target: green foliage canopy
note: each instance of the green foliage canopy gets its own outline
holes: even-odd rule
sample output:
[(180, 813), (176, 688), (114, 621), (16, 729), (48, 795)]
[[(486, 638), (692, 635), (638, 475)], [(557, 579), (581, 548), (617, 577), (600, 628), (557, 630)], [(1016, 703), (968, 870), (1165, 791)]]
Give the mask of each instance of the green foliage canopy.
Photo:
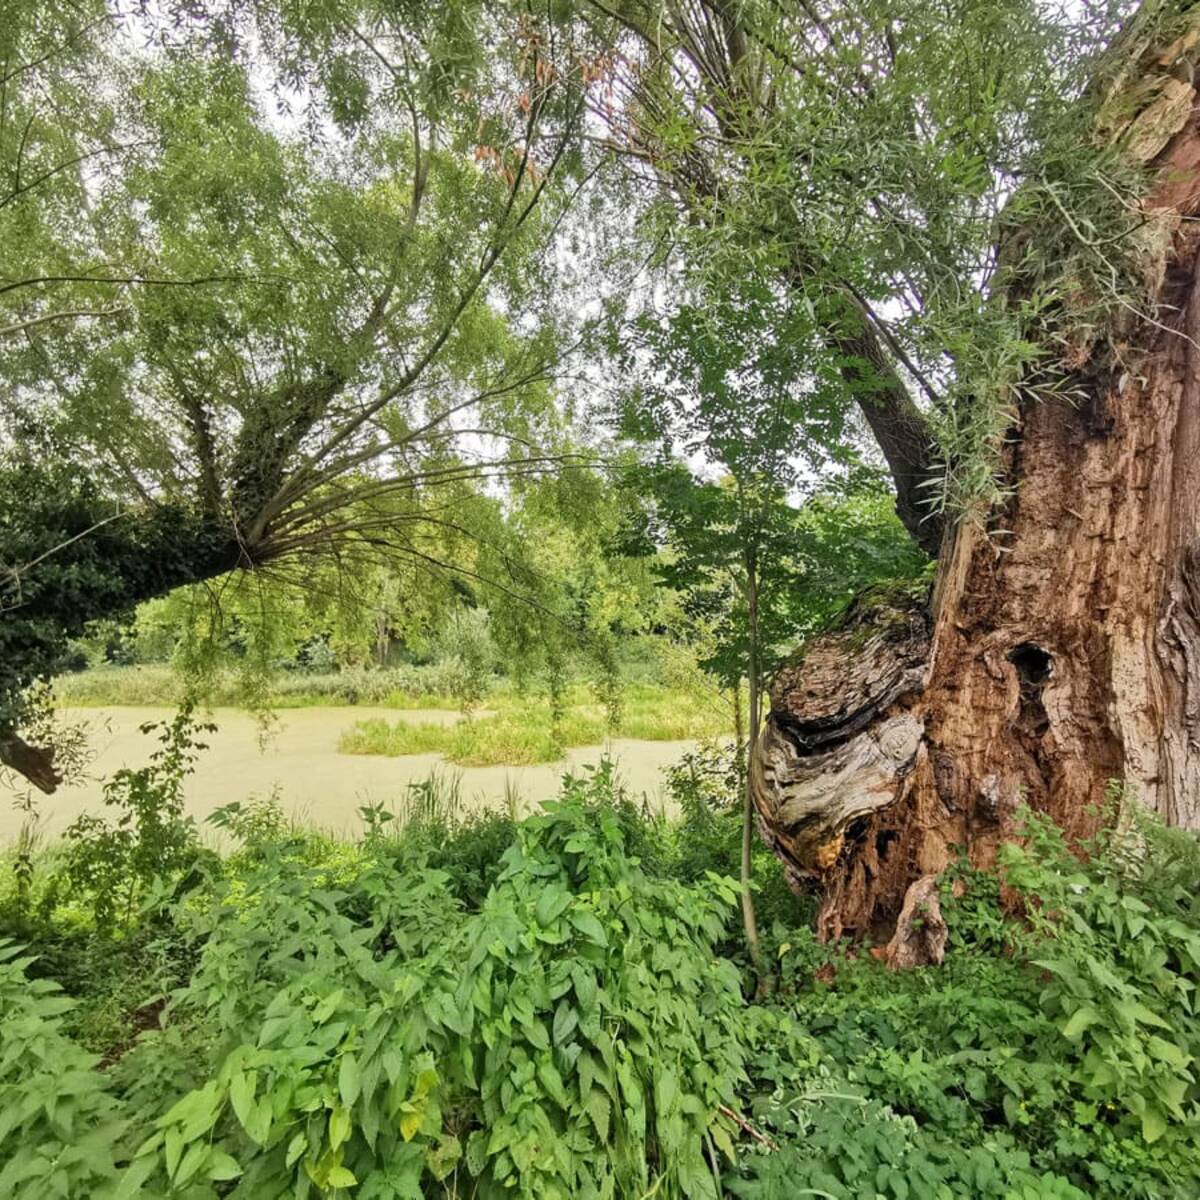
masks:
[[(551, 385), (564, 334), (541, 292), (547, 275), (534, 264), (587, 174), (579, 136), (590, 44), (555, 36), (500, 3), (251, 5), (214, 3), (135, 8), (17, 3), (2, 38), (1, 168), (11, 187), (0, 198), (0, 366), (8, 385), (0, 399), (3, 489), (15, 493), (0, 546), (7, 634), (0, 726), (8, 735), (21, 719), (20, 689), (55, 669), (65, 643), (88, 620), (237, 567), (263, 569), (315, 556), (372, 560), (386, 553), (435, 570), (445, 533), (464, 529), (463, 492), (580, 462), (557, 413)], [(23, 507), (15, 494), (43, 488), (36, 505)]]
[(619, 430), (641, 448), (644, 461), (625, 478), (647, 498), (645, 533), (666, 549), (654, 568), (662, 582), (681, 593), (688, 616), (709, 626), (717, 641), (705, 664), (728, 686), (769, 674), (782, 651), (861, 586), (876, 579), (920, 571), (924, 557), (889, 511), (889, 493), (879, 473), (862, 464), (848, 436), (846, 403), (834, 357), (819, 345), (810, 304), (779, 290), (760, 274), (728, 279), (662, 315), (639, 319), (636, 338), (623, 342), (624, 371), (635, 383), (619, 402)]

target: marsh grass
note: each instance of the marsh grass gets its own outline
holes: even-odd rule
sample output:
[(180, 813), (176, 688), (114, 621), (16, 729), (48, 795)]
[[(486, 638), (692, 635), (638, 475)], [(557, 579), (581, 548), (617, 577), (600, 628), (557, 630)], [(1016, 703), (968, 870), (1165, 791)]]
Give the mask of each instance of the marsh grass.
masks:
[(601, 744), (611, 736), (650, 741), (697, 740), (720, 735), (726, 728), (724, 713), (698, 705), (692, 695), (646, 684), (630, 685), (623, 695), (619, 722), (613, 728), (603, 707), (591, 700), (584, 688), (572, 689), (561, 712), (556, 715), (548, 701), (532, 701), (509, 695), (493, 695), (489, 700), (493, 715), (462, 720), (454, 725), (372, 719), (356, 722), (338, 741), (342, 753), (393, 756), (437, 754), (460, 766), (523, 765), (560, 761), (569, 747)]
[[(611, 737), (650, 741), (701, 740), (730, 732), (731, 719), (719, 702), (692, 689), (667, 686), (650, 680), (628, 680), (620, 690), (620, 710), (615, 726), (592, 686), (578, 681), (566, 689), (557, 715), (546, 696), (519, 690), (510, 681), (497, 678), (484, 701), (485, 709), (454, 724), (369, 718), (355, 723), (340, 739), (339, 750), (345, 754), (399, 756), (437, 754), (459, 766), (529, 765), (562, 761), (567, 748), (602, 744)], [(444, 682), (437, 666), (279, 675), (265, 700), (274, 709), (363, 705), (405, 711), (424, 709), (456, 710), (459, 703), (440, 687)], [(178, 706), (185, 698), (185, 680), (167, 665), (105, 666), (61, 677), (55, 684), (58, 703), (70, 707)], [(206, 682), (200, 702), (211, 707), (243, 707), (247, 698), (238, 675), (222, 672)]]
[[(273, 679), (265, 699), (270, 707), (279, 709), (363, 704), (404, 710), (418, 708), (458, 709), (458, 702), (446, 689), (439, 668), (411, 667), (382, 670), (352, 670), (318, 673), (281, 673)], [(54, 688), (58, 704), (70, 707), (147, 706), (171, 707), (182, 703), (188, 690), (186, 679), (165, 663), (127, 666), (102, 666), (56, 678)], [(247, 704), (248, 694), (244, 679), (235, 672), (224, 671), (204, 681), (196, 699), (213, 707), (238, 707)]]

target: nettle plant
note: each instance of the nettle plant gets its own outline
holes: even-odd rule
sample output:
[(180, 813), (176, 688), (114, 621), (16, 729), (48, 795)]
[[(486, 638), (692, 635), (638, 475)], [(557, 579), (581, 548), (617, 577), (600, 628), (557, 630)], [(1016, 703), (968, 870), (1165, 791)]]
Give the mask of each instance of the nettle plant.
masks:
[(1069, 854), (1062, 831), (1044, 816), (1028, 812), (1024, 820), (1025, 844), (1006, 844), (999, 859), (1005, 881), (1027, 897), (1026, 913), (1033, 937), (1041, 940), (1031, 960), (1046, 976), (1040, 1007), (1072, 1049), (1074, 1086), (1080, 1096), (1075, 1118), (1083, 1125), (1127, 1137), (1139, 1130), (1145, 1143), (1154, 1144), (1164, 1138), (1184, 1153), (1193, 1153), (1200, 1138), (1200, 1092), (1194, 1067), (1200, 1048), (1196, 991), (1200, 978), (1200, 936), (1191, 889), (1167, 872), (1159, 876), (1164, 850), (1181, 853), (1194, 868), (1197, 851), (1186, 835), (1159, 828), (1116, 794), (1101, 835), (1087, 846), (1086, 866)]
[(479, 911), (464, 913), (444, 873), (420, 865), (370, 864), (341, 888), (314, 868), (279, 855), (222, 889), (215, 903), (193, 906), (191, 933), (203, 946), (196, 972), (173, 1002), (166, 1033), (149, 1035), (120, 1065), (123, 1077), (145, 1076), (171, 1029), (192, 1029), (210, 1057), (201, 1078), (160, 1116), (129, 1166), (125, 1184), (161, 1195), (241, 1197), (343, 1195), (371, 1198), (449, 1195), (554, 1197), (719, 1196), (720, 1161), (733, 1158), (735, 1088), (745, 1079), (744, 1007), (737, 970), (712, 952), (739, 894), (735, 881), (713, 876), (697, 886), (650, 877), (632, 853), (628, 818), (608, 801), (612, 781), (602, 772), (566, 783), (562, 799), (522, 824)]
[(951, 935), (942, 967), (888, 973), (867, 954), (854, 959), (799, 928), (780, 949), (781, 980), (776, 1002), (793, 1007), (824, 1055), (815, 1078), (754, 1065), (755, 1093), (748, 1116), (782, 1147), (779, 1153), (744, 1158), (728, 1187), (739, 1197), (791, 1197), (809, 1188), (841, 1200), (871, 1194), (897, 1200), (1092, 1198), (1099, 1200), (1153, 1200), (1195, 1194), (1195, 1160), (1200, 1141), (1195, 1073), (1200, 902), (1194, 897), (1200, 850), (1193, 836), (1164, 829), (1118, 796), (1100, 824), (1103, 832), (1077, 856), (1046, 817), (1021, 813), (1021, 839), (1003, 848), (996, 872), (957, 866), (943, 880), (942, 904)]
[[(27, 971), (35, 962), (35, 956), (22, 956), (13, 944), (0, 940), (0, 1011), (3, 1015), (3, 1031), (0, 1037), (0, 1147), (0, 1194), (25, 1200), (113, 1195), (121, 1174), (119, 1153), (113, 1148), (126, 1136), (127, 1126), (121, 1107), (105, 1086), (104, 1076), (93, 1070), (98, 1059), (82, 1050), (64, 1031), (64, 1018), (73, 1005), (53, 980), (28, 978)], [(19, 1145), (21, 1152), (8, 1154)]]

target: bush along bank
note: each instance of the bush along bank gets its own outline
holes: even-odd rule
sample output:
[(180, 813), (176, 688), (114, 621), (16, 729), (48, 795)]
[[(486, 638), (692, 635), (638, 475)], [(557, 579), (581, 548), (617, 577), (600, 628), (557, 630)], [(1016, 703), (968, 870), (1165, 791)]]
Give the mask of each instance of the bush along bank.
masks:
[(891, 974), (863, 950), (815, 943), (801, 903), (758, 863), (777, 979), (769, 999), (748, 1002), (736, 911), (737, 810), (721, 750), (672, 774), (685, 817), (673, 825), (647, 816), (622, 796), (609, 767), (564, 781), (561, 798), (521, 823), (499, 813), (453, 823), (432, 804), (399, 831), (377, 818), (359, 843), (343, 844), (288, 826), (267, 808), (228, 810), (223, 819), (241, 847), (224, 857), (172, 838), (169, 866), (130, 851), (122, 869), (138, 875), (133, 905), (96, 904), (67, 847), (36, 863), (32, 882), (2, 895), (0, 982), (0, 1194), (16, 1197), (623, 1197), (1166, 1198), (1200, 1193), (1194, 1058), (1200, 1038), (1193, 1000), (1200, 963), (1200, 922), (1191, 888), (1200, 859), (1193, 841), (1147, 825), (1137, 840), (1102, 838), (1083, 864), (1035, 817), (1000, 866), (1024, 911), (1001, 905), (997, 878), (962, 872), (944, 888), (951, 943), (944, 966)]

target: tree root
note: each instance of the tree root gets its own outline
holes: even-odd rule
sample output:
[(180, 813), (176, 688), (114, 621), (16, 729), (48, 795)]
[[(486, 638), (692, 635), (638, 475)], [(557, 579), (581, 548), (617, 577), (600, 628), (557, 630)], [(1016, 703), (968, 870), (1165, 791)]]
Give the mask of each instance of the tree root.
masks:
[(948, 929), (940, 909), (937, 875), (925, 875), (908, 887), (893, 936), (886, 949), (885, 960), (889, 969), (894, 970), (917, 966), (940, 965), (944, 958)]

